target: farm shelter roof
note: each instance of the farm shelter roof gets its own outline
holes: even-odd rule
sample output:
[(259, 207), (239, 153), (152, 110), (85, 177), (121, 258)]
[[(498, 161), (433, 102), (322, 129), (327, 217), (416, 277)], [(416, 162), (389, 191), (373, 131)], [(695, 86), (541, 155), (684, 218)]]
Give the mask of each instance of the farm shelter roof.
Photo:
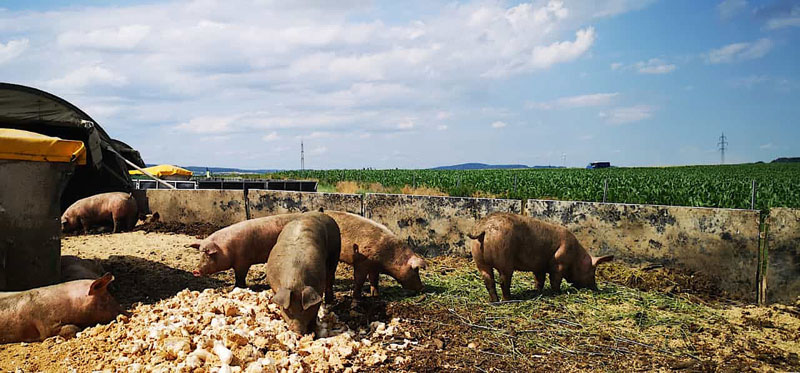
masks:
[(127, 165), (112, 153), (115, 151), (133, 163), (143, 167), (145, 165), (138, 152), (123, 142), (111, 138), (96, 121), (78, 107), (59, 97), (35, 88), (9, 83), (0, 83), (0, 128), (18, 129), (69, 140), (82, 141), (87, 151), (87, 165), (77, 167), (62, 195), (62, 210), (78, 199), (99, 193), (111, 191), (129, 191), (132, 187)]
[[(151, 166), (153, 167), (144, 168), (144, 170), (153, 175), (159, 177), (180, 175), (181, 176), (191, 176), (193, 175), (192, 171), (175, 166), (169, 165), (163, 164), (165, 165)], [(135, 175), (143, 175), (143, 173), (137, 170), (130, 170), (128, 174)]]
[(82, 141), (66, 140), (21, 130), (0, 128), (0, 159), (5, 160), (20, 160), (44, 162), (75, 162), (81, 165), (86, 165), (86, 150)]

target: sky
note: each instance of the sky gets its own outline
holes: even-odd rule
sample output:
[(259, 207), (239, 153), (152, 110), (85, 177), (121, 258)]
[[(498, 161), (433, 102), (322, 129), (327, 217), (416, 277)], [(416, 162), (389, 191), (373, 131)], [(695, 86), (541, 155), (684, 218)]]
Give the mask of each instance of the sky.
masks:
[(92, 116), (110, 135), (138, 149), (147, 163), (269, 169), (299, 169), (301, 138), (305, 146), (305, 168), (424, 168), (468, 162), (510, 164), (583, 166), (592, 161), (608, 161), (621, 166), (654, 166), (719, 163), (718, 138), (724, 132), (728, 142), (727, 163), (766, 161), (782, 156), (800, 156), (800, 0), (734, 0), (460, 1), (275, 0), (99, 1), (0, 0), (0, 81), (32, 86), (65, 98)]

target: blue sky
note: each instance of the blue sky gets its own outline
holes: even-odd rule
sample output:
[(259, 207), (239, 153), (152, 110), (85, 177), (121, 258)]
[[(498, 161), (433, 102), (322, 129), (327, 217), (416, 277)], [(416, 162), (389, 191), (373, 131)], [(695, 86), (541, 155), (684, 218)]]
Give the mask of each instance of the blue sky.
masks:
[(800, 1), (775, 0), (671, 1), (624, 0), (507, 2), (503, 1), (320, 1), (210, 0), (155, 2), (82, 0), (67, 5), (59, 1), (0, 1), (0, 80), (41, 88), (73, 102), (96, 119), (111, 135), (138, 148), (147, 162), (251, 168), (299, 168), (299, 139), (305, 142), (307, 168), (422, 168), (466, 162), (545, 164), (577, 166), (599, 159), (626, 166), (709, 164), (719, 162), (716, 141), (723, 130), (730, 141), (727, 162), (748, 162), (800, 155)]

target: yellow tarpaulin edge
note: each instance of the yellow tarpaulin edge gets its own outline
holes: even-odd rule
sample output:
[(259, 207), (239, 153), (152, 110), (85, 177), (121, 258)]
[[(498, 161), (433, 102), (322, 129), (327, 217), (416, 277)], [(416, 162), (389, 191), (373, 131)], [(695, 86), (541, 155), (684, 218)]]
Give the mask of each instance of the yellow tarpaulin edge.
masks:
[[(153, 175), (158, 177), (178, 175), (186, 176), (190, 176), (193, 174), (191, 171), (178, 167), (170, 165), (159, 165), (146, 168), (144, 170)], [(142, 175), (143, 173), (137, 170), (129, 170), (129, 174), (134, 175)]]
[(22, 130), (0, 128), (0, 160), (19, 160), (45, 162), (75, 162), (80, 165), (86, 165), (86, 150), (83, 141), (65, 140), (36, 133)]

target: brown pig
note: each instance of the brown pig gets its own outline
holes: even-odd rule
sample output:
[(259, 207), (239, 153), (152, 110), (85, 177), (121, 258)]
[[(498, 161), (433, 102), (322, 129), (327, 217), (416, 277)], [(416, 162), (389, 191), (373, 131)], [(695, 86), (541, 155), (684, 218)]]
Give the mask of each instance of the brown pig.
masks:
[(369, 219), (351, 213), (335, 211), (327, 211), (328, 215), (335, 219), (340, 228), (342, 241), (341, 245), (342, 249), (340, 260), (354, 266), (354, 299), (360, 299), (364, 282), (369, 277), (372, 296), (378, 296), (379, 273), (386, 273), (399, 282), (404, 288), (416, 291), (422, 290), (423, 285), (420, 279), (419, 270), (426, 268), (425, 260), (413, 252), (408, 246), (386, 227)]
[(202, 251), (203, 255), (197, 269), (192, 272), (196, 276), (204, 276), (233, 268), (235, 276), (235, 287), (246, 288), (246, 277), (250, 267), (254, 264), (267, 262), (270, 252), (275, 244), (279, 235), (286, 224), (302, 215), (298, 213), (277, 215), (243, 221), (219, 230), (202, 240), (188, 245)]
[(116, 192), (109, 192), (87, 197), (74, 202), (61, 216), (62, 232), (70, 232), (81, 228), (84, 233), (88, 233), (89, 229), (96, 226), (102, 226), (113, 225), (113, 233), (133, 229), (138, 219), (138, 210), (136, 202), (130, 193)]
[(60, 282), (67, 282), (82, 279), (89, 279), (93, 280), (101, 277), (105, 271), (100, 263), (95, 259), (84, 259), (71, 255), (63, 255), (60, 260), (61, 273)]
[(119, 304), (107, 290), (107, 286), (114, 278), (109, 272), (95, 280), (78, 280), (20, 292), (0, 293), (0, 343), (40, 341), (52, 336), (60, 335), (64, 337), (71, 337), (81, 328), (111, 321), (123, 311)]
[(274, 293), (273, 301), (280, 306), (282, 316), (292, 330), (298, 333), (304, 334), (315, 329), (317, 316), (322, 300), (321, 295), (324, 291), (325, 303), (334, 302), (333, 285), (336, 269), (339, 260), (341, 239), (338, 226), (332, 218), (322, 213), (305, 213), (299, 218), (287, 224), (280, 234), (267, 262), (267, 279)]
[(545, 275), (549, 274), (551, 287), (554, 291), (559, 292), (562, 278), (572, 283), (574, 287), (597, 289), (595, 278), (595, 270), (599, 264), (612, 260), (614, 256), (593, 257), (584, 249), (573, 234), (564, 227), (547, 223), (533, 218), (516, 214), (499, 212), (491, 214), (480, 221), (468, 236), (476, 240), (473, 244), (472, 254), (489, 293), (491, 302), (498, 302), (493, 269), (497, 269), (500, 274), (503, 300), (509, 300), (512, 275), (515, 270), (534, 272), (537, 290), (544, 289)]

